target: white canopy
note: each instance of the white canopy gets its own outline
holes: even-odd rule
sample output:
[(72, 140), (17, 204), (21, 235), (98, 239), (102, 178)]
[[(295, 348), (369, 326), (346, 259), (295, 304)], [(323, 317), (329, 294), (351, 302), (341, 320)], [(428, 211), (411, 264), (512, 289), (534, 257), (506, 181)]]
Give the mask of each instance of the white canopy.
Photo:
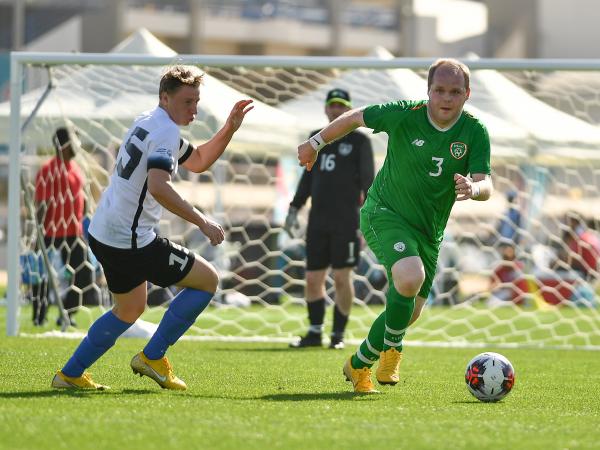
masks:
[[(83, 67), (60, 66), (53, 81), (53, 87), (37, 113), (33, 124), (26, 131), (22, 139), (25, 145), (50, 146), (50, 137), (55, 127), (70, 119), (80, 131), (84, 140), (88, 138), (102, 146), (108, 146), (111, 141), (119, 141), (137, 115), (156, 106), (158, 101), (158, 85), (163, 68), (150, 66), (98, 66)], [(254, 99), (254, 110), (249, 113), (231, 143), (232, 147), (245, 151), (294, 151), (300, 139), (294, 117)], [(209, 75), (205, 75), (197, 119), (184, 133), (198, 140), (208, 139), (224, 124), (234, 103), (249, 97)], [(158, 56), (173, 56), (175, 64), (176, 53), (157, 39), (145, 29), (141, 29), (111, 50), (120, 53), (147, 53)], [(28, 117), (46, 88), (38, 88), (23, 95), (21, 107), (23, 117)], [(0, 104), (0, 141), (7, 142), (10, 102)]]
[(562, 111), (580, 118), (585, 121), (593, 124), (600, 125), (600, 108), (598, 102), (598, 93), (600, 90), (600, 77), (597, 71), (554, 71), (556, 72), (546, 73), (536, 81), (536, 89), (534, 95), (538, 98)]
[(171, 56), (175, 57), (178, 54), (172, 49), (166, 45), (145, 28), (140, 28), (110, 50), (110, 53), (144, 54), (162, 56)]
[(595, 159), (600, 159), (600, 128), (568, 114), (558, 110), (539, 100), (495, 70), (476, 70), (471, 72), (471, 96), (470, 103), (495, 115), (511, 123), (515, 127), (524, 129), (527, 133), (527, 138), (524, 145), (528, 147), (538, 159), (558, 158)]
[[(418, 100), (427, 98), (427, 81), (409, 69), (389, 69), (385, 70), (359, 69), (342, 72), (340, 76), (322, 85), (317, 89), (297, 98), (281, 104), (280, 109), (297, 117), (306, 135), (313, 130), (325, 127), (327, 119), (324, 113), (324, 102), (327, 92), (334, 88), (340, 88), (348, 90), (351, 94), (353, 106), (358, 107), (369, 104), (384, 103), (398, 99), (403, 100)], [(482, 121), (487, 127), (491, 137), (494, 156), (513, 157), (517, 156), (526, 157), (526, 149), (522, 146), (527, 135), (523, 129), (478, 108), (467, 102), (465, 108)], [(385, 152), (387, 139), (379, 135), (374, 135), (374, 148), (376, 152)], [(381, 46), (372, 50), (371, 54), (382, 59), (390, 59), (394, 56)]]
[[(490, 112), (473, 105), (471, 101), (467, 101), (464, 108), (483, 122), (489, 132), (492, 145), (492, 155), (495, 157), (526, 157), (526, 150), (522, 144), (527, 134), (523, 129), (490, 113)], [(427, 98), (427, 81), (411, 70), (407, 69), (389, 69), (387, 72), (397, 86), (409, 96), (399, 98), (415, 99)], [(386, 49), (382, 47), (379, 47), (374, 50), (375, 55), (383, 59), (392, 59), (393, 55)]]

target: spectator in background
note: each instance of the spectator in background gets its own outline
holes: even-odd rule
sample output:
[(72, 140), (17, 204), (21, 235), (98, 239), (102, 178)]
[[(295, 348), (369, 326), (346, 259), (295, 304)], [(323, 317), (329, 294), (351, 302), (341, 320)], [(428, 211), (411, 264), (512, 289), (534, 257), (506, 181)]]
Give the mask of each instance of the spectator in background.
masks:
[(460, 301), (459, 292), (460, 270), (459, 266), (460, 254), (460, 250), (452, 232), (446, 228), (443, 241), (440, 247), (436, 269), (436, 273), (428, 299), (428, 304), (439, 305), (457, 305)]
[[(69, 287), (63, 299), (63, 305), (69, 314), (70, 325), (76, 326), (73, 317), (79, 305), (83, 303), (83, 297), (86, 287), (91, 295), (98, 293), (90, 288), (94, 280), (94, 271), (88, 259), (88, 249), (83, 237), (83, 222), (85, 211), (85, 196), (83, 190), (85, 179), (80, 168), (74, 159), (76, 153), (75, 134), (66, 127), (60, 127), (55, 132), (52, 140), (57, 154), (42, 166), (36, 176), (35, 193), (37, 220), (43, 227), (45, 245), (49, 252), (55, 251), (59, 253), (67, 272)], [(34, 324), (40, 325), (44, 322), (48, 301), (48, 281), (45, 277), (43, 282), (34, 287)], [(61, 325), (63, 319), (61, 313), (56, 324)]]
[(497, 230), (499, 239), (509, 240), (516, 244), (519, 242), (519, 230), (521, 227), (521, 213), (516, 204), (517, 192), (512, 190), (506, 193), (506, 199), (508, 204), (508, 208), (498, 224)]
[(524, 263), (516, 258), (516, 247), (513, 241), (506, 238), (500, 241), (499, 249), (502, 259), (495, 268), (492, 274), (490, 282), (490, 289), (491, 295), (489, 301), (490, 306), (506, 305), (513, 304), (522, 305), (528, 292), (528, 285), (524, 273)]
[(589, 281), (592, 278), (598, 278), (599, 265), (600, 259), (600, 237), (595, 231), (588, 228), (579, 214), (571, 212), (566, 215), (567, 228), (563, 232), (563, 241), (566, 246), (558, 256), (583, 278)]
[[(290, 344), (290, 348), (321, 347), (326, 303), (326, 292), (325, 287), (328, 268), (331, 267), (335, 286), (335, 305), (333, 313), (333, 323), (329, 348), (344, 349), (344, 335), (355, 293), (352, 281), (352, 269), (358, 265), (360, 248), (359, 211), (374, 177), (374, 161), (370, 139), (362, 132), (352, 131), (342, 138), (323, 147), (317, 158), (314, 171), (304, 170), (295, 195), (290, 205), (284, 227), (292, 237), (294, 228), (298, 227), (297, 215), (310, 196), (312, 200), (306, 236), (306, 299), (309, 322), (308, 333)], [(349, 92), (341, 89), (334, 89), (328, 92), (325, 101), (325, 113), (330, 122), (352, 109)], [(320, 130), (315, 130), (309, 136), (316, 134)]]

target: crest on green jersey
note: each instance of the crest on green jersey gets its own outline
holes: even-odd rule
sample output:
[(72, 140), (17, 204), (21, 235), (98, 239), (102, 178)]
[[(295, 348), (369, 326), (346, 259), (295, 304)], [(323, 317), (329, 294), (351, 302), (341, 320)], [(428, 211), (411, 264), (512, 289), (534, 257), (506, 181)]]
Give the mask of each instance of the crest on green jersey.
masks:
[(452, 156), (456, 159), (460, 159), (466, 155), (467, 151), (467, 146), (465, 143), (461, 142), (454, 142), (450, 144), (450, 152)]

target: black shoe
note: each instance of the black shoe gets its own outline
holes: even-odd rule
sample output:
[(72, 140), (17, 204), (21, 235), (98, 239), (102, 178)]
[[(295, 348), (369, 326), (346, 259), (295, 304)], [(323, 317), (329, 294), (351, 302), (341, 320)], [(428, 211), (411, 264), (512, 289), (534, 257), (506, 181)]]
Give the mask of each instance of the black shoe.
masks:
[[(77, 327), (77, 325), (73, 317), (71, 316), (69, 316), (69, 323), (68, 325), (75, 328)], [(61, 316), (59, 316), (56, 321), (56, 326), (61, 327), (63, 322), (63, 317)]]
[(33, 317), (33, 322), (34, 326), (43, 326), (47, 321), (47, 314), (48, 304), (46, 300), (34, 299), (32, 303)]
[(338, 337), (334, 336), (331, 336), (330, 344), (329, 345), (329, 349), (335, 349), (340, 350), (345, 348), (345, 344), (343, 338)]
[(298, 340), (289, 344), (289, 348), (295, 348), (316, 347), (322, 347), (322, 334), (316, 333), (308, 332), (306, 336), (302, 337)]
[(40, 327), (44, 326), (47, 322), (47, 320), (45, 319), (42, 320), (36, 319), (33, 320), (33, 325), (37, 327), (39, 326)]

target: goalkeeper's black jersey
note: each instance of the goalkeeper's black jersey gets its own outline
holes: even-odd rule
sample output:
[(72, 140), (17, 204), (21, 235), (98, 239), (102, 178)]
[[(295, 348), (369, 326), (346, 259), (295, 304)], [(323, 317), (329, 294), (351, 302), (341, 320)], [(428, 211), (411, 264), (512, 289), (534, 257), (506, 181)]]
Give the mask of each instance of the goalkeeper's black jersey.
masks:
[[(364, 134), (358, 131), (353, 131), (344, 137), (322, 148), (311, 171), (304, 170), (291, 205), (300, 208), (306, 203), (307, 199), (311, 196), (311, 210), (309, 216), (309, 226), (335, 230), (341, 227), (358, 229), (359, 223), (359, 210), (363, 199), (372, 183), (374, 176), (374, 164), (372, 147), (369, 138)], [(315, 134), (321, 130), (316, 130), (311, 135)]]

